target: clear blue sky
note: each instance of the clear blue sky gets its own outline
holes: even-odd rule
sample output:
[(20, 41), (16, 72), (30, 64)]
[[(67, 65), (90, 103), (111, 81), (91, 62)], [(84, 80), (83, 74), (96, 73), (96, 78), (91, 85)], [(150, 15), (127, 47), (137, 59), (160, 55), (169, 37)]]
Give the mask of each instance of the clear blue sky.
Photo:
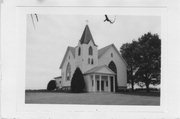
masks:
[(120, 46), (125, 43), (130, 42), (134, 39), (137, 40), (137, 38), (147, 32), (156, 33), (160, 35), (161, 31), (161, 17), (157, 16), (121, 16), (109, 15), (110, 20), (116, 18), (115, 24), (111, 24), (107, 22), (103, 22), (104, 18), (104, 15), (94, 15), (90, 16), (82, 15), (39, 15), (38, 16), (39, 21), (37, 22), (34, 15), (33, 17), (35, 24), (35, 29), (33, 26), (32, 20), (30, 16), (31, 15), (27, 15), (27, 37), (26, 60), (26, 89), (45, 89), (48, 82), (54, 77), (62, 75), (59, 67), (66, 50), (68, 46), (76, 46), (81, 36), (86, 24), (86, 20), (88, 20), (88, 24), (93, 37), (95, 42), (98, 46), (98, 49), (110, 44), (113, 42), (119, 51)]

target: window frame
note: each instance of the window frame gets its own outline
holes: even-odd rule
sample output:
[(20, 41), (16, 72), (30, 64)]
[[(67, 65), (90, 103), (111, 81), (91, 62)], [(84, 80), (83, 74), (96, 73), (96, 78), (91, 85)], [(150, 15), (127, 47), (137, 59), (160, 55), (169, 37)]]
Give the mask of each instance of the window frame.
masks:
[(94, 64), (94, 60), (92, 58), (91, 60), (91, 64)]
[(111, 53), (111, 57), (113, 57), (113, 53)]
[(91, 64), (91, 61), (89, 57), (88, 60), (88, 64)]
[(79, 46), (78, 51), (78, 56), (82, 55), (81, 54), (81, 48)]
[[(70, 81), (71, 79), (71, 67), (70, 63), (68, 63), (66, 69), (66, 81)], [(69, 75), (68, 76), (68, 74), (69, 74)]]
[(92, 56), (93, 54), (93, 48), (90, 46), (88, 50), (90, 52), (88, 54)]

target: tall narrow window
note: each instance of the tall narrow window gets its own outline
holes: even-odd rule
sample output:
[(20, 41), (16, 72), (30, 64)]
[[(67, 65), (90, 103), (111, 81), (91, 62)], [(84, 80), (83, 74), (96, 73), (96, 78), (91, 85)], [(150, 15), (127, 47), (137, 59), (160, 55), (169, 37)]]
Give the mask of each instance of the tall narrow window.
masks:
[(94, 62), (92, 58), (91, 63), (92, 65)]
[(89, 48), (89, 55), (93, 55), (93, 50), (91, 46)]
[(71, 76), (71, 67), (69, 62), (66, 69), (66, 80), (70, 80)]
[(113, 53), (111, 53), (111, 57), (113, 57)]
[(81, 48), (79, 46), (78, 52), (78, 56), (82, 55), (81, 54)]
[(88, 64), (90, 64), (90, 58), (88, 58)]

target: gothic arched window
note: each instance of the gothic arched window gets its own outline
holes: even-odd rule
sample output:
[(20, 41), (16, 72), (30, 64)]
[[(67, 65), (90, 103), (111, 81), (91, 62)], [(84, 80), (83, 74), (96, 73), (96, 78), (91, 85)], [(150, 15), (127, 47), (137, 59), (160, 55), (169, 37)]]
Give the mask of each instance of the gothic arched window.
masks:
[(113, 57), (113, 53), (111, 53), (111, 57)]
[(93, 55), (93, 50), (91, 46), (89, 48), (89, 55)]
[(70, 80), (71, 76), (71, 67), (69, 62), (66, 69), (66, 80)]
[(78, 52), (78, 56), (82, 55), (81, 54), (81, 48), (79, 46)]
[(90, 64), (90, 58), (88, 58), (88, 64)]
[(92, 58), (91, 63), (92, 65), (94, 62)]

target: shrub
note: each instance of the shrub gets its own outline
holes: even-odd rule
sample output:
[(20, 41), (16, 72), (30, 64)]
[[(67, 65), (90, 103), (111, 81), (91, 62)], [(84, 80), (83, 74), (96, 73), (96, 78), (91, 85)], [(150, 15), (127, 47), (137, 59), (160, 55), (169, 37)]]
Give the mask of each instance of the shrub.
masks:
[(54, 80), (50, 80), (47, 86), (47, 90), (50, 91), (57, 89), (56, 88), (56, 81)]
[(85, 83), (83, 75), (79, 67), (77, 68), (76, 69), (73, 75), (71, 82), (71, 91), (75, 93), (79, 93), (83, 92), (85, 87)]

